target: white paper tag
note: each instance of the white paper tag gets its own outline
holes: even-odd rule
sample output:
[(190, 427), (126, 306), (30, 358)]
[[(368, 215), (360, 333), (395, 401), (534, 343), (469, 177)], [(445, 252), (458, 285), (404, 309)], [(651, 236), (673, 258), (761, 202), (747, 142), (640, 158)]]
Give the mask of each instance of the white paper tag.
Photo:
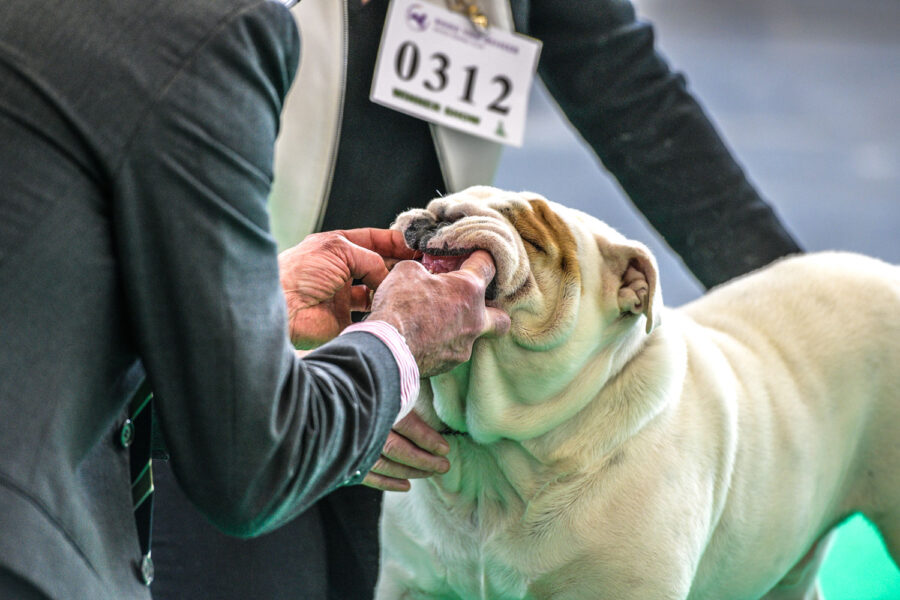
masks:
[(415, 0), (392, 0), (381, 40), (370, 97), (372, 101), (425, 120), (508, 145), (522, 146), (528, 99), (541, 47), (541, 41), (491, 27), (480, 33), (465, 16), (435, 5)]

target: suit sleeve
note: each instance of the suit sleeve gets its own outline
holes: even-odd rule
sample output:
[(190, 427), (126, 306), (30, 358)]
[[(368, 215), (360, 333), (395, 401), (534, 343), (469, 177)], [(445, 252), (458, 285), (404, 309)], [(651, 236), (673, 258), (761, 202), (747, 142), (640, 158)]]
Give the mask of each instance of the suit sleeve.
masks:
[(626, 0), (588, 0), (577, 2), (554, 0), (532, 0), (528, 23), (521, 24), (544, 43), (538, 72), (561, 108), (642, 213), (705, 286), (710, 287), (765, 264), (778, 257), (801, 250), (777, 218), (771, 207), (760, 197), (700, 106), (688, 91), (683, 76), (672, 71), (654, 48), (654, 32), (650, 25), (637, 19), (632, 4)]
[(399, 370), (387, 346), (369, 333), (347, 334), (300, 360), (288, 339), (285, 302), (279, 285), (276, 245), (269, 231), (266, 201), (272, 178), (273, 149), (283, 100), (293, 78), (300, 49), (296, 29), (287, 11), (276, 2), (261, 2), (227, 19), (201, 44), (160, 93), (127, 151), (116, 179), (114, 218), (126, 302), (130, 309), (137, 346), (155, 392), (156, 405), (176, 476), (190, 499), (220, 528), (235, 535), (252, 536), (286, 522), (336, 486), (361, 479), (377, 458), (400, 406)]

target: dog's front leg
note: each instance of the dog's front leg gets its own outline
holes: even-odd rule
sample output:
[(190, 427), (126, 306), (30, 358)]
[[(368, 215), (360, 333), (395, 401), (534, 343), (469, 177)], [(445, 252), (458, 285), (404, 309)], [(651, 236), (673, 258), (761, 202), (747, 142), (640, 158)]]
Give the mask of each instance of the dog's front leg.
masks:
[(818, 582), (818, 572), (826, 557), (828, 551), (833, 543), (836, 532), (832, 530), (817, 541), (810, 550), (772, 590), (760, 600), (825, 600)]
[(412, 491), (404, 493), (396, 492), (386, 492), (383, 501), (380, 527), (381, 557), (378, 580), (375, 593), (375, 600), (419, 600), (436, 598), (453, 600), (457, 597), (446, 587), (446, 569), (435, 560), (428, 547), (427, 534), (430, 524), (420, 522), (421, 512), (416, 509), (424, 504), (415, 500), (415, 495), (420, 492), (417, 488), (422, 482), (414, 482)]

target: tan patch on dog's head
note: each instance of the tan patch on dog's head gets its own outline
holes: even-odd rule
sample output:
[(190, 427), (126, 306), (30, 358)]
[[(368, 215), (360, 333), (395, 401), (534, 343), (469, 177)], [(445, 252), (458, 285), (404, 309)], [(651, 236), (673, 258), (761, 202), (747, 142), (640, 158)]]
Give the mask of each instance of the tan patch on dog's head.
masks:
[(545, 270), (554, 270), (554, 266), (563, 281), (576, 281), (581, 278), (578, 266), (576, 242), (566, 223), (552, 210), (544, 199), (533, 198), (528, 200), (531, 210), (516, 210), (507, 215), (525, 245), (525, 249), (532, 261), (545, 261), (550, 264), (544, 265)]

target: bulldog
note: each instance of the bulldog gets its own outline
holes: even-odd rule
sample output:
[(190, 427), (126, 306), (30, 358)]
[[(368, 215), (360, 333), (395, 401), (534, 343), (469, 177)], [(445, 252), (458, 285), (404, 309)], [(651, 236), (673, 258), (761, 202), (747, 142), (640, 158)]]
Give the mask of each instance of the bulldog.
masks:
[(500, 338), (478, 340), (468, 363), (425, 382), (415, 410), (451, 442), (449, 473), (415, 481), (408, 493), (386, 493), (381, 524), (383, 555), (376, 597), (380, 600), (417, 599), (717, 600), (821, 598), (815, 576), (835, 526), (860, 511), (878, 526), (895, 561), (900, 559), (900, 268), (850, 253), (821, 253), (790, 258), (722, 286), (680, 309), (663, 308), (655, 259), (644, 245), (627, 239), (599, 220), (534, 195), (477, 186), (399, 215), (395, 224), (432, 272), (455, 270), (470, 251), (483, 248), (493, 255), (497, 269), (487, 300), (511, 314), (511, 332)]

